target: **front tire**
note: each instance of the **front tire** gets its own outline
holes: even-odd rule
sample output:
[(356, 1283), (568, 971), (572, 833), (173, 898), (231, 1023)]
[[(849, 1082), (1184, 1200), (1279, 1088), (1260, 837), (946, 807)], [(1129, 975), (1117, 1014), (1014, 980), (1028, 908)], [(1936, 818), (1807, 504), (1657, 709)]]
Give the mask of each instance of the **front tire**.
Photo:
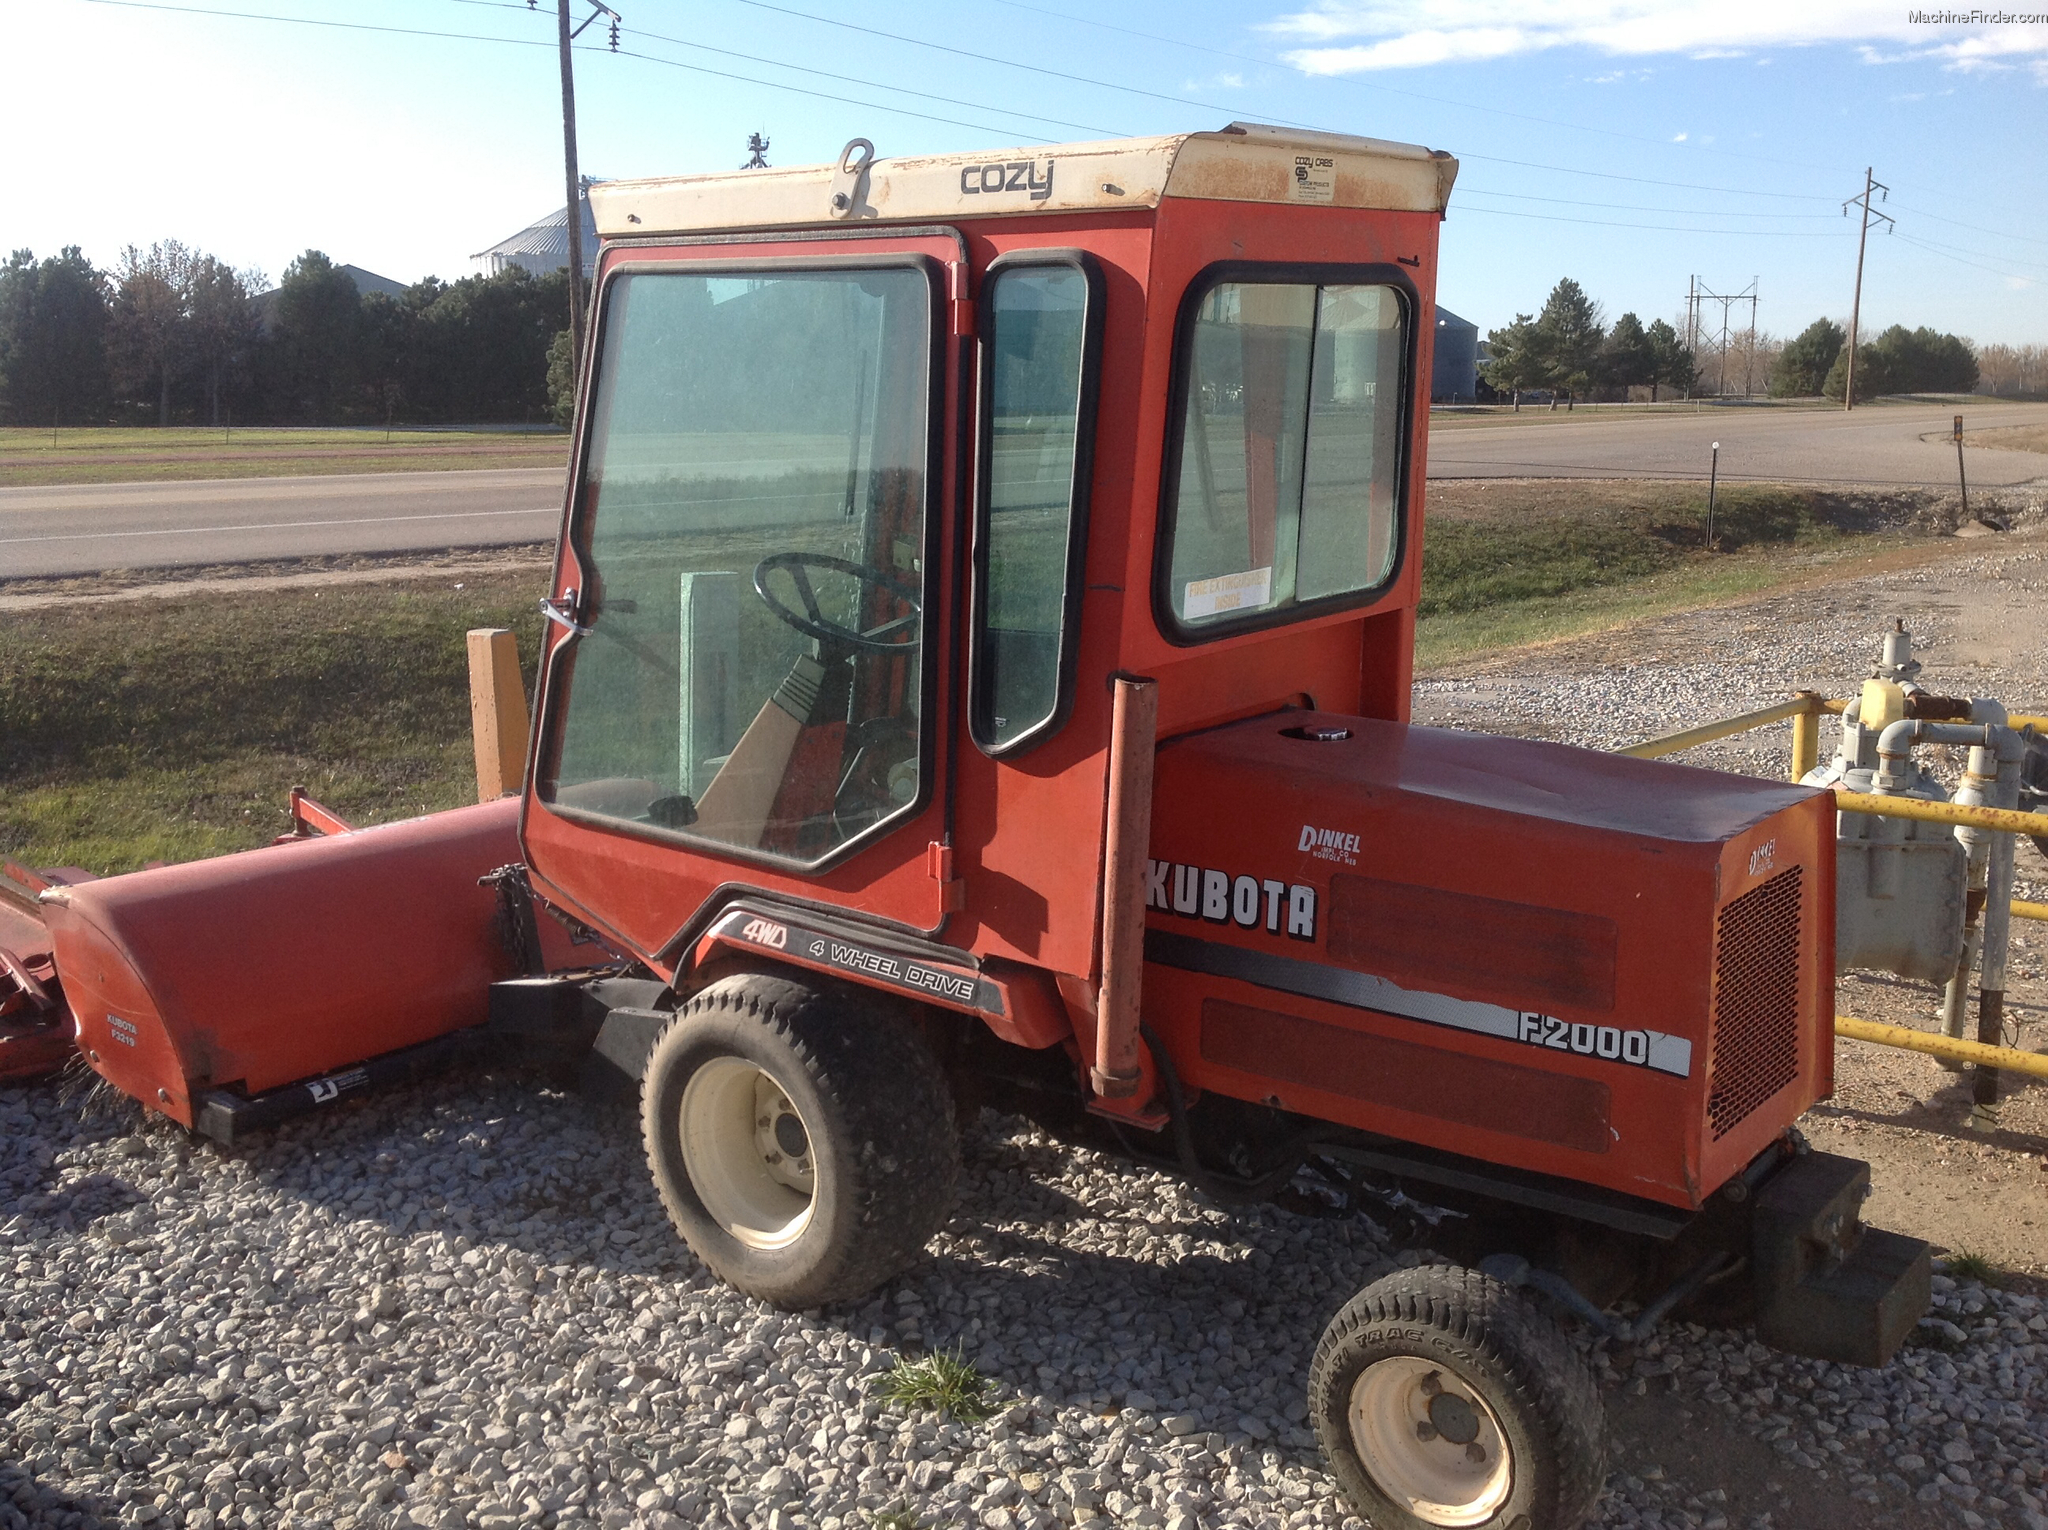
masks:
[(1341, 1487), (1359, 1515), (1383, 1530), (1445, 1530), (1452, 1526), (1487, 1530), (1574, 1530), (1590, 1512), (1605, 1477), (1605, 1414), (1593, 1375), (1558, 1328), (1510, 1288), (1476, 1271), (1452, 1266), (1424, 1266), (1390, 1275), (1362, 1290), (1331, 1320), (1310, 1368), (1309, 1401), (1314, 1428)]
[(913, 1262), (950, 1210), (959, 1167), (952, 1103), (943, 1074), (919, 1033), (897, 1012), (846, 987), (743, 973), (713, 982), (683, 1005), (651, 1051), (642, 1096), (643, 1137), (653, 1178), (670, 1218), (694, 1252), (720, 1277), (745, 1293), (784, 1307), (800, 1308), (859, 1298)]

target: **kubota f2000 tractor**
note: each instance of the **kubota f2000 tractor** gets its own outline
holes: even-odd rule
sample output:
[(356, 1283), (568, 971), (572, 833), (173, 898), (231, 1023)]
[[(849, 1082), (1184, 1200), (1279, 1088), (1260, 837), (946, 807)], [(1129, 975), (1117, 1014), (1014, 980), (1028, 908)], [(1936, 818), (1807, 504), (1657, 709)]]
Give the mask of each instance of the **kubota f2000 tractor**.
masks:
[[(1311, 1160), (1362, 1195), (1398, 1191), (1457, 1211), (1432, 1236), (1448, 1258), (1368, 1286), (1329, 1325), (1309, 1379), (1312, 1421), (1352, 1505), (1378, 1525), (1566, 1527), (1581, 1519), (1603, 1480), (1598, 1392), (1550, 1313), (1637, 1334), (1677, 1307), (1751, 1316), (1770, 1343), (1847, 1362), (1882, 1364), (1927, 1304), (1926, 1246), (1861, 1226), (1864, 1165), (1804, 1150), (1793, 1123), (1831, 1088), (1835, 826), (1829, 793), (1559, 746), (1409, 726), (1438, 231), (1457, 166), (1441, 152), (1237, 124), (1220, 132), (989, 155), (879, 160), (858, 140), (835, 166), (604, 184), (591, 193), (604, 243), (517, 845), (519, 865), (500, 878), (518, 957), (465, 958), (454, 997), (416, 998), (450, 936), (352, 982), (348, 1022), (207, 1016), (151, 987), (137, 904), (111, 881), (64, 889), (49, 910), (66, 997), (101, 1071), (163, 1112), (222, 1130), (321, 1094), (323, 1072), (485, 1018), (494, 1037), (577, 1048), (640, 1086), (647, 1158), (674, 1223), (709, 1267), (751, 1294), (799, 1307), (856, 1297), (907, 1265), (948, 1213), (962, 1106), (989, 1100), (1080, 1132), (1097, 1122), (1219, 1197), (1271, 1194)], [(453, 850), (392, 829), (389, 855), (467, 859), (424, 910), (489, 942), (491, 894), (463, 892), (509, 831), (509, 803)], [(254, 851), (279, 877), (339, 844)], [(391, 860), (383, 906), (420, 873)]]

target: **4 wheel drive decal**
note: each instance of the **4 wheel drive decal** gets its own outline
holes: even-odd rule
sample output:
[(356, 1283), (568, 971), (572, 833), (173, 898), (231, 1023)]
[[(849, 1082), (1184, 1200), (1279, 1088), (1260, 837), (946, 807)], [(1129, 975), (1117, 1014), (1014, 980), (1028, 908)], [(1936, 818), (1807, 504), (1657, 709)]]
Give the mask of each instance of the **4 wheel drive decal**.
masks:
[(1689, 1078), (1692, 1043), (1686, 1038), (1644, 1028), (1632, 1029), (1566, 1021), (1556, 1017), (1422, 991), (1409, 991), (1383, 978), (1270, 952), (1246, 950), (1169, 931), (1148, 930), (1144, 949), (1147, 961), (1184, 970), (1235, 978), (1263, 987), (1427, 1023)]
[(720, 919), (710, 934), (766, 949), (823, 970), (843, 972), (879, 982), (908, 993), (999, 1016), (1005, 1013), (1000, 990), (970, 967), (928, 961), (793, 922), (769, 918), (737, 908)]

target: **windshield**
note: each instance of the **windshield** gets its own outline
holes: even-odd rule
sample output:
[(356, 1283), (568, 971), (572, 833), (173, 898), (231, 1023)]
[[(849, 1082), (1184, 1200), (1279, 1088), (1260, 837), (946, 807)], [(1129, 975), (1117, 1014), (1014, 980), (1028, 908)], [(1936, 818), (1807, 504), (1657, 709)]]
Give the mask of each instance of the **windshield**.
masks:
[(802, 861), (816, 861), (919, 799), (922, 622), (932, 353), (930, 277), (910, 266), (704, 274), (670, 270), (621, 275), (608, 284), (580, 510), (590, 632), (575, 641), (545, 797), (568, 809)]

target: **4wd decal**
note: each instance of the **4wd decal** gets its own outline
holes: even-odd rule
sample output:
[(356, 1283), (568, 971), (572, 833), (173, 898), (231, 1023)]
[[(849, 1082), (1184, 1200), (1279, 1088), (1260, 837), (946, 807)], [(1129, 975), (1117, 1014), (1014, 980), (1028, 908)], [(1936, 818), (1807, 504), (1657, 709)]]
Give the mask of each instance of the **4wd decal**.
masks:
[(1044, 163), (1043, 180), (1039, 178), (1037, 161), (993, 162), (963, 167), (960, 173), (960, 190), (963, 195), (973, 195), (1024, 192), (1030, 201), (1046, 201), (1052, 193), (1055, 160), (1048, 158)]
[(1425, 1023), (1638, 1067), (1683, 1078), (1690, 1076), (1692, 1043), (1687, 1038), (1646, 1028), (1632, 1029), (1565, 1021), (1551, 1016), (1424, 991), (1408, 990), (1380, 977), (1270, 951), (1251, 950), (1156, 928), (1146, 933), (1146, 960), (1185, 970), (1238, 979), (1254, 985)]
[(1189, 865), (1147, 859), (1146, 906), (1215, 923), (1232, 923), (1244, 929), (1262, 928), (1269, 933), (1284, 933), (1297, 940), (1312, 941), (1317, 937), (1318, 893), (1313, 886)]
[(1004, 1014), (1000, 991), (970, 966), (928, 961), (823, 930), (734, 910), (718, 921), (711, 934), (777, 952), (808, 965), (848, 973), (925, 997), (995, 1015)]

